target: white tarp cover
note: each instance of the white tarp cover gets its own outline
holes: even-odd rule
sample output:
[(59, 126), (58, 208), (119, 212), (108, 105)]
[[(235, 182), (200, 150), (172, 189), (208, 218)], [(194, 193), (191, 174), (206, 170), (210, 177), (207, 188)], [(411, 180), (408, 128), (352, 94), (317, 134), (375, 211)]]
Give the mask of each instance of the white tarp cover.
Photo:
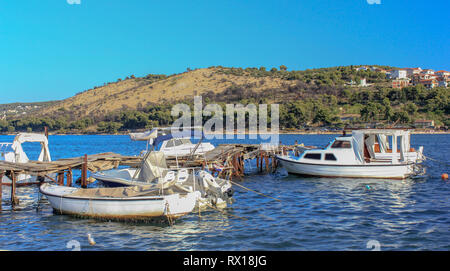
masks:
[(167, 168), (166, 159), (163, 152), (155, 151), (151, 151), (153, 152), (148, 153), (140, 169), (139, 174), (137, 180), (145, 182), (150, 182), (155, 179), (164, 177), (164, 173), (167, 172)]
[(360, 133), (354, 133), (353, 136), (353, 144), (352, 142), (354, 152), (357, 158), (360, 162), (362, 162), (364, 161), (363, 157), (364, 149), (364, 134)]
[[(385, 129), (364, 129), (362, 130), (356, 130), (352, 131), (353, 138), (354, 138), (358, 145), (357, 149), (358, 149), (360, 155), (364, 153), (364, 135), (372, 135), (378, 135), (381, 143), (379, 148), (388, 148), (387, 136), (392, 136), (392, 153), (397, 153), (398, 149), (400, 152), (400, 160), (405, 160), (405, 153), (409, 151), (410, 145), (410, 132), (407, 130)], [(392, 163), (397, 163), (398, 161), (395, 155), (392, 155)]]
[(161, 194), (159, 189), (153, 185), (145, 185), (141, 186), (122, 187), (114, 188), (95, 188), (83, 189), (79, 189), (68, 195), (71, 196), (83, 197), (94, 198), (105, 198), (103, 197), (120, 198), (134, 197), (145, 196), (153, 196)]
[[(46, 136), (42, 134), (28, 133), (20, 133), (15, 137), (13, 142), (11, 146), (12, 152), (5, 153), (4, 160), (9, 162), (18, 163), (26, 163), (30, 160), (27, 155), (22, 148), (22, 144), (26, 142), (38, 142), (41, 146), (41, 150), (37, 161), (46, 162), (51, 161), (50, 151), (48, 145), (48, 140)], [(28, 179), (35, 182), (36, 176), (33, 176), (24, 174), (19, 174), (16, 179), (20, 181)], [(5, 180), (6, 176), (4, 176), (3, 182), (10, 182), (9, 178)]]
[(378, 137), (378, 141), (381, 153), (386, 153), (389, 148), (389, 144), (387, 140), (387, 136), (383, 134), (379, 134)]
[(16, 155), (16, 161), (14, 162), (21, 163), (25, 163), (29, 161), (27, 156), (22, 147), (22, 143), (29, 142), (37, 142), (41, 143), (41, 151), (37, 161), (45, 161), (43, 162), (51, 161), (50, 152), (48, 146), (48, 140), (46, 136), (42, 134), (26, 133), (19, 133), (15, 138), (12, 147), (11, 147), (14, 151)]
[(157, 137), (158, 135), (158, 130), (156, 129), (152, 129), (152, 130), (140, 133), (129, 133), (131, 140), (136, 141), (148, 141)]

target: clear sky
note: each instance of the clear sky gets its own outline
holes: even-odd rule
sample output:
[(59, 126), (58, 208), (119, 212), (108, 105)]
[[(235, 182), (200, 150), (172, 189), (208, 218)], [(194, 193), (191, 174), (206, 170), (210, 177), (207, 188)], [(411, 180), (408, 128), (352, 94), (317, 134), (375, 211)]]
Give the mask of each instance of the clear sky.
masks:
[[(0, 103), (45, 101), (68, 98), (78, 92), (131, 75), (141, 76), (151, 73), (172, 74), (182, 72), (189, 68), (200, 68), (219, 65), (233, 67), (275, 67), (286, 65), (289, 70), (348, 65), (373, 64), (450, 70), (450, 0), (425, 1), (407, 0), (227, 0), (186, 0), (180, 1), (126, 0), (0, 0)], [(77, 1), (81, 4), (68, 4)]]

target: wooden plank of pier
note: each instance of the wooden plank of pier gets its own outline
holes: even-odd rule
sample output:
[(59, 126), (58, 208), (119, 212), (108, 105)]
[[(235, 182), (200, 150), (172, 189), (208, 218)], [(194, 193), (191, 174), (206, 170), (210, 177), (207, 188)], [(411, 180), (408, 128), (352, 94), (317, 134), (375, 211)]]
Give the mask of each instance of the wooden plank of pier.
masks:
[(0, 172), (14, 172), (20, 174), (27, 174), (37, 176), (44, 176), (52, 173), (56, 173), (71, 169), (81, 169), (82, 165), (87, 163), (87, 170), (94, 172), (102, 170), (106, 170), (118, 167), (119, 165), (132, 166), (138, 166), (143, 158), (135, 156), (125, 156), (114, 153), (102, 153), (100, 154), (88, 155), (85, 157), (65, 158), (49, 162), (31, 161), (24, 163), (16, 163), (4, 161), (0, 161)]

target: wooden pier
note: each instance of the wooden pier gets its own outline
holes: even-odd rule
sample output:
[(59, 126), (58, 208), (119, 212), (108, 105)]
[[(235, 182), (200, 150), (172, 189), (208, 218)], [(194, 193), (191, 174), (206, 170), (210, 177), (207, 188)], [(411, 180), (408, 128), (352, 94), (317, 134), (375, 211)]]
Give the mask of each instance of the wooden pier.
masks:
[(277, 162), (275, 158), (276, 154), (285, 154), (289, 151), (293, 150), (296, 146), (281, 145), (268, 149), (261, 148), (261, 144), (221, 144), (214, 149), (208, 152), (204, 155), (200, 155), (195, 157), (172, 158), (168, 159), (168, 165), (172, 166), (187, 167), (201, 167), (209, 170), (216, 176), (230, 178), (238, 177), (240, 179), (244, 176), (245, 170), (245, 161), (256, 160), (256, 164), (258, 171), (267, 173), (272, 172), (277, 168)]
[[(100, 153), (102, 154), (86, 155), (80, 157), (61, 159), (49, 162), (30, 161), (26, 163), (16, 163), (0, 161), (0, 210), (1, 212), (2, 192), (2, 186), (11, 186), (11, 202), (12, 206), (17, 205), (19, 202), (16, 196), (16, 187), (26, 185), (41, 185), (46, 177), (59, 185), (73, 186), (74, 183), (72, 170), (81, 170), (81, 174), (80, 183), (81, 187), (86, 188), (88, 184), (87, 170), (94, 172), (112, 169), (121, 166), (140, 167), (142, 160), (142, 156), (125, 156), (114, 153)], [(169, 168), (186, 167), (197, 167), (210, 170), (216, 176), (232, 179), (236, 177), (242, 180), (245, 170), (245, 161), (256, 159), (256, 165), (259, 172), (264, 172), (268, 173), (274, 171), (277, 167), (275, 155), (280, 154), (284, 154), (288, 151), (293, 150), (295, 146), (285, 146), (281, 145), (269, 149), (262, 148), (260, 144), (222, 144), (203, 155), (168, 158), (167, 161)], [(36, 176), (37, 181), (33, 183), (29, 182), (23, 183), (16, 181), (16, 177), (20, 174), (24, 174)], [(3, 176), (7, 176), (11, 179), (11, 183), (2, 183)], [(56, 179), (51, 177), (52, 174), (57, 174)]]
[[(142, 158), (134, 156), (125, 156), (114, 153), (103, 153), (92, 155), (85, 155), (82, 157), (68, 158), (49, 162), (31, 161), (24, 163), (17, 163), (0, 161), (0, 204), (2, 199), (2, 190), (3, 186), (11, 186), (11, 203), (13, 206), (18, 204), (18, 200), (16, 196), (16, 186), (41, 185), (46, 177), (59, 185), (73, 186), (73, 178), (73, 174), (72, 170), (81, 170), (81, 177), (80, 181), (81, 187), (87, 187), (88, 182), (87, 171), (94, 172), (116, 168), (120, 165), (135, 167), (140, 165)], [(37, 177), (35, 182), (17, 182), (16, 177), (20, 174), (25, 174)], [(9, 183), (2, 183), (3, 176), (7, 176), (12, 181)], [(55, 173), (57, 174), (56, 180), (50, 176)], [(0, 208), (1, 211), (1, 203)]]

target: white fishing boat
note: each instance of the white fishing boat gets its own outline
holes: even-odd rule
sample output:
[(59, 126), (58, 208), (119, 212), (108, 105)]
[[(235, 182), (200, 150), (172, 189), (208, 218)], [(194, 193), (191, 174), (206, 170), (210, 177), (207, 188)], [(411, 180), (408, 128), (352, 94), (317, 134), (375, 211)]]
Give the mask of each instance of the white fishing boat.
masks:
[(351, 135), (345, 135), (337, 137), (324, 148), (315, 148), (317, 149), (304, 148), (300, 150), (298, 155), (280, 155), (276, 158), (284, 168), (290, 173), (309, 176), (330, 177), (373, 178), (403, 179), (418, 173), (418, 169), (417, 165), (421, 160), (423, 156), (423, 147), (420, 147), (418, 152), (410, 148), (410, 133), (408, 130), (392, 129), (366, 129), (354, 131)]
[[(48, 140), (46, 136), (42, 134), (30, 133), (19, 133), (14, 139), (12, 143), (8, 142), (0, 143), (0, 160), (3, 161), (15, 163), (26, 163), (30, 161), (29, 157), (25, 152), (23, 148), (22, 144), (30, 142), (39, 143), (41, 148), (37, 161), (43, 162), (47, 162), (51, 161), (51, 159)], [(18, 174), (16, 177), (16, 181), (18, 184), (25, 183), (33, 183), (38, 182), (38, 177), (25, 174)], [(9, 184), (12, 182), (11, 179), (6, 176), (4, 176), (2, 180), (4, 184)], [(56, 174), (51, 174), (52, 179)], [(43, 181), (47, 181), (46, 179)]]
[(212, 205), (217, 208), (223, 208), (234, 202), (232, 184), (227, 180), (213, 177), (211, 174), (203, 170), (195, 168), (185, 168), (171, 169), (167, 168), (166, 160), (164, 153), (156, 151), (152, 151), (146, 154), (140, 167), (138, 168), (130, 168), (116, 169), (97, 172), (90, 176), (101, 182), (108, 187), (137, 186), (160, 185), (167, 187), (173, 186), (187, 192), (198, 191), (201, 195), (201, 199), (199, 202), (199, 207), (203, 207), (208, 205)]
[(165, 189), (159, 189), (152, 186), (141, 186), (114, 188), (90, 188), (86, 189), (71, 187), (60, 186), (46, 183), (40, 186), (40, 191), (48, 200), (55, 213), (62, 214), (101, 219), (116, 220), (131, 220), (135, 221), (142, 220), (172, 220), (192, 212), (200, 195), (199, 191), (187, 192), (175, 188)]
[(202, 155), (215, 148), (211, 143), (203, 142), (203, 134), (200, 130), (198, 133), (200, 138), (199, 142), (195, 144), (191, 142), (191, 136), (195, 135), (197, 128), (193, 127), (190, 127), (182, 132), (173, 132), (171, 128), (155, 128), (150, 131), (142, 133), (130, 133), (130, 138), (135, 141), (147, 141), (147, 150), (143, 151), (142, 153), (149, 151), (149, 147), (153, 150), (157, 150), (163, 152), (166, 157), (180, 157), (192, 155)]

